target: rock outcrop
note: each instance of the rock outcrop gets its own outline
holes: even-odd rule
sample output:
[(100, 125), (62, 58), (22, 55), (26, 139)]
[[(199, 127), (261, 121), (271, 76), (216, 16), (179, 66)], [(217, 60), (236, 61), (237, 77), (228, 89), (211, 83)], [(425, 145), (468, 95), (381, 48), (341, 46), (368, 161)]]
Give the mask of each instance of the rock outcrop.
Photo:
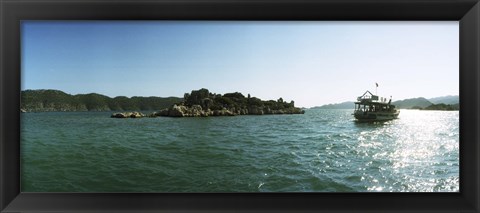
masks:
[(138, 112), (124, 112), (122, 113), (113, 113), (111, 116), (111, 118), (139, 118), (146, 117), (146, 115), (142, 113)]
[[(207, 89), (202, 89), (184, 94), (184, 101), (176, 104), (174, 104), (169, 107), (153, 113), (148, 116), (149, 117), (167, 116), (170, 117), (197, 117), (220, 116), (254, 115), (288, 114), (303, 114), (305, 111), (294, 106), (294, 102), (286, 103), (281, 97), (276, 101), (272, 100), (264, 101), (249, 95), (246, 97), (242, 94), (237, 92), (233, 93), (229, 93), (222, 95), (210, 93)], [(129, 117), (129, 114), (121, 113), (113, 114), (112, 117)], [(134, 117), (146, 117), (143, 115), (139, 116), (132, 116)]]

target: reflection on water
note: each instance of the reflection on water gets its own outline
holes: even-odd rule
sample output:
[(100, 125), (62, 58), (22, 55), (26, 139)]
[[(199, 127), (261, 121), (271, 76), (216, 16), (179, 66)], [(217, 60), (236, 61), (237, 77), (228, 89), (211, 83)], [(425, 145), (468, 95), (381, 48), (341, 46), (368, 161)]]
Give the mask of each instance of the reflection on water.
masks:
[(307, 110), (304, 115), (238, 116), (233, 117), (114, 119), (109, 118), (109, 113), (22, 113), (22, 191), (135, 192), (298, 192), (365, 192), (372, 191), (395, 192), (459, 192), (459, 111), (434, 111), (402, 110), (397, 120), (374, 123), (355, 123), (350, 110)]
[[(399, 119), (380, 123), (359, 123), (355, 126), (361, 130), (358, 137), (359, 147), (367, 149), (362, 151), (364, 155), (372, 154), (372, 163), (376, 160), (387, 162), (378, 167), (383, 176), (373, 178), (372, 175), (366, 174), (362, 178), (371, 180), (374, 184), (368, 188), (368, 190), (379, 191), (390, 191), (394, 189), (399, 191), (459, 191), (459, 160), (459, 125), (458, 112), (429, 111), (409, 110), (402, 110)], [(395, 189), (394, 185), (398, 185), (401, 188)], [(438, 177), (444, 175), (447, 177), (441, 178)]]

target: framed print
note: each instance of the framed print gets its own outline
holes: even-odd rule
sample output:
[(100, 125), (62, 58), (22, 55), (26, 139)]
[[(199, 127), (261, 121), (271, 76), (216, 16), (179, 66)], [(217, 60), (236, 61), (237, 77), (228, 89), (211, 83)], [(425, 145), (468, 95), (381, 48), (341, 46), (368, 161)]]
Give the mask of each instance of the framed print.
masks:
[(2, 41), (1, 92), (1, 179), (0, 208), (2, 212), (55, 211), (219, 211), (364, 212), (375, 211), (390, 212), (419, 211), (478, 212), (478, 78), (479, 6), (477, 1), (261, 1), (86, 1), (6, 1), (1, 2)]

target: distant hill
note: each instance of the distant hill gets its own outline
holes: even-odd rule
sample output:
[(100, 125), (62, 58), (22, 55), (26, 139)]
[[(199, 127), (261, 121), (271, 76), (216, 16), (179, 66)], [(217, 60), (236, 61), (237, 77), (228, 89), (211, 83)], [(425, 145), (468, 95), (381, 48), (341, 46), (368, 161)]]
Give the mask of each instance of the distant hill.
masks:
[(397, 101), (392, 102), (392, 104), (396, 106), (398, 108), (403, 109), (420, 108), (424, 108), (434, 104), (425, 98), (421, 97), (418, 98), (414, 98)]
[[(411, 98), (413, 99), (408, 99), (397, 101), (392, 102), (392, 104), (396, 106), (397, 108), (406, 109), (416, 108), (418, 109), (427, 107), (433, 104), (431, 102), (424, 98)], [(333, 104), (329, 104), (316, 107), (313, 107), (313, 109), (354, 109), (355, 105), (354, 102), (343, 102), (341, 103)]]
[(456, 104), (445, 104), (441, 103), (439, 104), (433, 104), (427, 107), (422, 109), (423, 110), (447, 110), (445, 111), (459, 110), (459, 108), (460, 108), (458, 103)]
[(59, 90), (26, 90), (21, 92), (21, 109), (28, 112), (57, 111), (115, 111), (138, 110), (144, 111), (151, 110), (159, 110), (170, 106), (175, 103), (182, 101), (182, 98), (172, 97), (163, 98), (161, 97), (134, 97), (130, 98), (122, 96), (111, 98), (107, 96), (95, 93), (85, 94), (71, 95)]
[[(422, 97), (416, 98), (406, 99), (392, 102), (392, 104), (401, 109), (427, 109), (427, 107), (432, 106), (428, 109), (435, 109), (440, 108), (438, 109), (449, 108), (437, 104), (452, 105), (453, 109), (459, 109), (455, 104), (459, 104), (459, 96), (443, 96), (439, 97), (428, 99)], [(338, 103), (332, 104), (328, 104), (320, 106), (312, 107), (312, 109), (354, 109), (354, 102), (349, 101), (347, 102)]]
[(450, 95), (451, 96), (445, 96), (433, 98), (427, 99), (434, 104), (442, 104), (440, 103), (451, 105), (459, 103), (459, 97), (458, 95), (454, 96)]
[[(411, 98), (413, 99), (408, 99), (397, 101), (392, 102), (392, 104), (396, 106), (398, 108), (405, 109), (418, 108), (416, 109), (423, 108), (427, 107), (433, 104), (425, 98)], [(354, 102), (343, 102), (341, 103), (333, 104), (329, 104), (316, 107), (313, 107), (313, 109), (354, 109), (355, 105)]]
[(313, 109), (354, 109), (355, 107), (355, 106), (354, 102), (348, 101), (350, 102), (345, 102), (333, 104), (329, 104), (315, 107), (311, 108)]

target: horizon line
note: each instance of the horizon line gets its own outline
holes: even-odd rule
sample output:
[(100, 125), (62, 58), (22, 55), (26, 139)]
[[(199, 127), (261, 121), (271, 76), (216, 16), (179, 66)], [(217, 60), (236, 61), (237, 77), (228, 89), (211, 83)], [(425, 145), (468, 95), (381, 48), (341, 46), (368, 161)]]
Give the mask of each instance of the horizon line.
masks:
[[(111, 96), (100, 93), (95, 92), (77, 93), (71, 93), (58, 89), (23, 89), (25, 90), (21, 90), (21, 92), (29, 90), (34, 91), (44, 90), (48, 90), (59, 91), (73, 96), (77, 95), (81, 95), (96, 94), (108, 97), (110, 98), (123, 97), (131, 98), (136, 97), (147, 97), (168, 98), (182, 98), (184, 97), (174, 96), (157, 96), (153, 95), (147, 96), (137, 95), (129, 96), (123, 95)], [(327, 105), (332, 105), (345, 103), (352, 102), (356, 102), (354, 101), (340, 101), (338, 102), (330, 103), (312, 106), (298, 106), (296, 107), (306, 108), (319, 107)], [(451, 95), (445, 95), (433, 97), (429, 98), (421, 96), (409, 98), (401, 99), (402, 100), (397, 100), (395, 101), (400, 101), (419, 98), (432, 99), (441, 97), (456, 96), (460, 96), (457, 94), (458, 95), (453, 95), (449, 94)], [(221, 95), (223, 95), (229, 93), (233, 93), (238, 92), (242, 94), (244, 93), (237, 91), (234, 92), (228, 92)], [(200, 90), (198, 89), (196, 90), (192, 90), (189, 92), (185, 92), (187, 93), (191, 93), (191, 91), (195, 91)], [(218, 94), (213, 92), (209, 90), (209, 92), (214, 94)], [(199, 88), (202, 89), (206, 89), (208, 90), (207, 88)], [(255, 97), (257, 96), (253, 96), (251, 97)]]

